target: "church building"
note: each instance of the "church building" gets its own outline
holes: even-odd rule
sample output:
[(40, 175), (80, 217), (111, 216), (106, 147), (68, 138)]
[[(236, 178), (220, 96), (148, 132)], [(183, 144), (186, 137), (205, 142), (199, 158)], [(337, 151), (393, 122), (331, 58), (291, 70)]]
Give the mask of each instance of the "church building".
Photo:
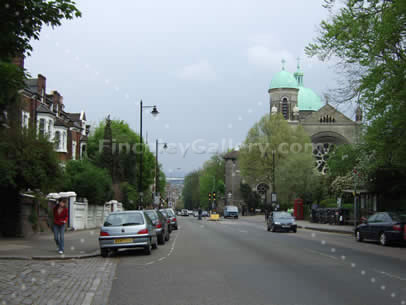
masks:
[[(286, 71), (284, 65), (286, 61), (282, 60), (282, 70), (277, 73), (272, 77), (268, 91), (270, 100), (270, 114), (281, 113), (291, 126), (301, 125), (310, 137), (313, 145), (313, 155), (315, 159), (315, 165), (318, 171), (325, 174), (327, 170), (327, 161), (329, 152), (337, 145), (344, 144), (356, 143), (358, 139), (362, 115), (361, 109), (357, 108), (354, 121), (331, 105), (327, 101), (323, 104), (321, 98), (311, 89), (304, 86), (304, 73), (301, 71), (299, 61), (296, 72), (292, 73)], [(226, 163), (225, 181), (228, 204), (241, 205), (242, 199), (239, 191), (241, 178), (238, 166), (238, 151), (232, 151), (224, 156)]]

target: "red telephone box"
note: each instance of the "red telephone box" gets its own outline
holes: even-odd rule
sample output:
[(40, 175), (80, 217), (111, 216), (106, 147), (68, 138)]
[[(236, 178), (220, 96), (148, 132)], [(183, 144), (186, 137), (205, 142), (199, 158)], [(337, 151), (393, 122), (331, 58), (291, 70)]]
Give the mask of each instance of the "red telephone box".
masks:
[(304, 218), (304, 211), (303, 200), (299, 198), (296, 198), (294, 202), (294, 216), (296, 220), (303, 220)]

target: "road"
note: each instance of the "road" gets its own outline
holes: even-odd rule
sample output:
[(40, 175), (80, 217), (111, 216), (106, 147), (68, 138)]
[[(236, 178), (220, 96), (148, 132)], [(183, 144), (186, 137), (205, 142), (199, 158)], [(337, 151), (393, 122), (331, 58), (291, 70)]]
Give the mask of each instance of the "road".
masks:
[(296, 233), (272, 233), (265, 230), (264, 223), (256, 218), (247, 218), (217, 222), (200, 221), (192, 217), (179, 217), (180, 229), (172, 234), (170, 243), (160, 247), (150, 256), (145, 256), (139, 250), (120, 253), (116, 259), (118, 263), (108, 304), (115, 305), (134, 304), (179, 305), (204, 304), (245, 305), (249, 304), (310, 305), (395, 304), (406, 305), (406, 248), (392, 247), (384, 248), (376, 244), (357, 243), (349, 236), (300, 230)]

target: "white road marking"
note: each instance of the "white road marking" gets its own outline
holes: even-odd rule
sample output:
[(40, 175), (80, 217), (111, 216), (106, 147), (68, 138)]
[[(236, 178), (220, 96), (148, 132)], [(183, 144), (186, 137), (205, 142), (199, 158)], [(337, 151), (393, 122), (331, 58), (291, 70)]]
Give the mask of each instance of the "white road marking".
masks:
[(151, 261), (153, 262), (149, 262), (144, 265), (150, 265), (155, 263), (155, 261)]
[(162, 257), (157, 260), (160, 261), (161, 261), (165, 259), (167, 257)]
[(406, 281), (406, 278), (403, 278), (399, 276), (386, 272), (378, 270), (372, 270), (380, 274), (396, 279), (402, 281)]
[(326, 254), (321, 252), (306, 248), (304, 248), (304, 250), (317, 254), (321, 256), (327, 257), (335, 260), (338, 260), (338, 258), (334, 256)]

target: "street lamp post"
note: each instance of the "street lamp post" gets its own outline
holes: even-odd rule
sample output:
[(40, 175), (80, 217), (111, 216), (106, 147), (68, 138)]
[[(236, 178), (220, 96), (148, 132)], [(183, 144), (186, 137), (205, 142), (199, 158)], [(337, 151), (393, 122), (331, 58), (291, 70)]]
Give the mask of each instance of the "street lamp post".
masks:
[(155, 198), (159, 197), (158, 196), (158, 187), (159, 171), (158, 154), (158, 147), (160, 144), (164, 146), (163, 147), (165, 150), (167, 147), (167, 143), (162, 143), (158, 142), (158, 139), (156, 139), (156, 156), (155, 173)]
[(143, 144), (142, 127), (143, 119), (142, 121), (143, 115), (142, 117), (143, 109), (146, 108), (152, 108), (151, 114), (155, 117), (159, 114), (156, 105), (150, 106), (144, 106), (142, 100), (140, 102), (140, 142), (141, 146), (140, 163), (139, 175), (140, 173), (138, 185), (139, 185), (139, 190), (140, 196), (139, 203), (141, 206), (143, 201), (142, 196), (143, 196), (142, 187), (142, 183), (143, 165)]

